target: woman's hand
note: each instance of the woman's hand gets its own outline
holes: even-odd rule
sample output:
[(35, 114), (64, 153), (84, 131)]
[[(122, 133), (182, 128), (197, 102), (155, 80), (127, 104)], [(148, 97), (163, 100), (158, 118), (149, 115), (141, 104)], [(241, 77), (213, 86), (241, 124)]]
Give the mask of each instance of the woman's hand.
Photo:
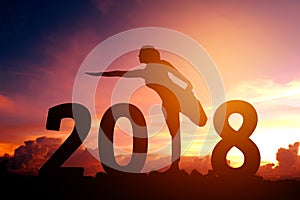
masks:
[(192, 84), (191, 83), (187, 83), (187, 85), (185, 89), (188, 90), (192, 90), (193, 88)]

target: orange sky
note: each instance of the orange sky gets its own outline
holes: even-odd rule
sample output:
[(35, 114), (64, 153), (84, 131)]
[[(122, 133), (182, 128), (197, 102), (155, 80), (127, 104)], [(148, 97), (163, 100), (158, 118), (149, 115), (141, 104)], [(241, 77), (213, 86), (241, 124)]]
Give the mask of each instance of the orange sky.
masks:
[[(98, 27), (92, 26), (88, 20), (80, 20), (71, 34), (63, 34), (59, 37), (53, 37), (52, 33), (45, 34), (45, 43), (38, 41), (34, 46), (41, 46), (37, 50), (43, 49), (43, 54), (46, 58), (43, 64), (33, 61), (26, 63), (26, 72), (15, 72), (17, 82), (27, 88), (23, 92), (16, 92), (0, 92), (1, 135), (0, 140), (0, 154), (8, 153), (12, 154), (15, 148), (22, 144), (24, 140), (32, 139), (44, 135), (51, 137), (67, 136), (69, 126), (64, 123), (62, 127), (62, 133), (57, 133), (45, 130), (45, 124), (48, 108), (61, 103), (71, 101), (73, 84), (77, 71), (84, 59), (95, 46), (110, 36), (128, 29), (149, 26), (170, 28), (181, 32), (197, 41), (207, 52), (215, 63), (222, 77), (226, 96), (226, 100), (235, 99), (240, 99), (248, 101), (256, 108), (258, 115), (258, 124), (251, 138), (256, 144), (260, 150), (262, 163), (269, 162), (276, 163), (276, 152), (281, 147), (288, 148), (289, 144), (300, 141), (299, 108), (300, 103), (299, 38), (299, 14), (300, 4), (296, 2), (283, 3), (279, 1), (270, 2), (250, 1), (246, 2), (228, 1), (221, 2), (193, 1), (184, 2), (176, 1), (171, 5), (166, 2), (155, 1), (155, 3), (137, 1), (129, 8), (122, 4), (114, 4), (105, 8), (106, 15), (101, 9), (98, 11), (109, 26), (97, 24), (97, 19), (94, 19)], [(186, 152), (190, 155), (198, 155), (204, 138), (198, 134), (194, 143)], [(110, 101), (104, 97), (110, 94), (113, 85), (107, 81), (107, 88), (101, 88), (101, 100), (97, 96), (97, 102), (106, 103)], [(168, 134), (160, 133), (161, 139), (152, 138), (153, 142), (150, 148), (161, 148), (160, 141), (168, 142)], [(211, 150), (219, 139), (218, 135), (214, 131), (210, 146)], [(206, 89), (203, 102), (208, 110), (210, 99), (206, 96), (210, 93)], [(142, 89), (137, 92), (134, 101), (138, 104), (143, 104), (138, 96), (142, 93)], [(211, 119), (206, 127), (198, 129), (199, 133), (206, 130), (213, 125)], [(239, 152), (232, 152), (232, 156), (242, 156)], [(127, 9), (121, 12), (113, 11), (123, 7)], [(130, 66), (138, 60), (125, 62)], [(136, 56), (134, 52), (129, 56), (132, 60)], [(188, 132), (189, 125), (186, 125), (184, 131)], [(120, 145), (128, 146), (119, 141)], [(166, 52), (163, 56), (170, 56)], [(189, 139), (188, 134), (183, 134)], [(108, 29), (106, 33), (102, 29)], [(112, 68), (117, 69), (116, 64)], [(151, 92), (146, 94), (152, 96)]]

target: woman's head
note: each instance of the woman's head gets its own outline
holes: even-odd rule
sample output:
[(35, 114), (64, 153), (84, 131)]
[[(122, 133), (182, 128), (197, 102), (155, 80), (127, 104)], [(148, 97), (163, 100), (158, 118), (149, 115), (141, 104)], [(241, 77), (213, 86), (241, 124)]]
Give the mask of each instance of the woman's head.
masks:
[(160, 61), (160, 55), (159, 51), (152, 46), (146, 45), (148, 46), (144, 46), (140, 49), (139, 54), (139, 59), (141, 63), (155, 63)]

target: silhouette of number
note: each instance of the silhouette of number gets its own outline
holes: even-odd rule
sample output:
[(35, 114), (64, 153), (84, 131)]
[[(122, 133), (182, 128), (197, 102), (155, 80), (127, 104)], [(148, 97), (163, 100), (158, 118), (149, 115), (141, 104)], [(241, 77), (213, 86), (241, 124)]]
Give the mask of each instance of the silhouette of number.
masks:
[[(253, 176), (257, 171), (259, 167), (260, 163), (260, 155), (259, 151), (257, 147), (253, 141), (249, 139), (250, 136), (253, 132), (257, 124), (257, 114), (253, 106), (245, 101), (237, 100), (232, 100), (222, 104), (216, 111), (213, 120), (215, 129), (222, 139), (215, 147), (212, 153), (212, 166), (214, 170), (218, 175), (223, 176), (239, 175), (248, 176)], [(226, 156), (229, 150), (234, 146), (238, 148), (244, 155), (244, 161), (243, 165), (238, 168), (233, 168), (228, 165), (226, 161)], [(237, 132), (230, 125), (228, 121), (229, 117), (232, 113), (237, 113), (243, 115), (243, 123)]]
[[(105, 112), (102, 119), (100, 123), (98, 143), (100, 159), (104, 169), (108, 174), (115, 173), (118, 171), (123, 171), (128, 172), (137, 173), (141, 171), (145, 163), (146, 157), (148, 150), (148, 136), (145, 119), (141, 111), (135, 106), (131, 104), (125, 103), (120, 103), (112, 106)], [(133, 136), (133, 150), (130, 162), (126, 165), (122, 166), (117, 163), (115, 159), (113, 141), (114, 129), (116, 122), (120, 117), (125, 117), (130, 120), (132, 126)]]
[(59, 131), (62, 118), (70, 118), (74, 119), (75, 123), (74, 128), (71, 134), (64, 142), (54, 153), (40, 169), (39, 171), (39, 175), (66, 175), (66, 173), (73, 174), (71, 175), (79, 174), (83, 175), (83, 167), (66, 167), (62, 168), (61, 166), (76, 150), (82, 143), (82, 142), (86, 137), (90, 129), (91, 123), (91, 117), (89, 112), (87, 108), (80, 104), (72, 103), (67, 103), (55, 106), (49, 109), (47, 118), (46, 129)]

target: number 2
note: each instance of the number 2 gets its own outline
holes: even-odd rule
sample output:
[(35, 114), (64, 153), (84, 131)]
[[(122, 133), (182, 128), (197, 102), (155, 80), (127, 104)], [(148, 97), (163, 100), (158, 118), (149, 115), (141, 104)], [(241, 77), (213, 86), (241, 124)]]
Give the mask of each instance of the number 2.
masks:
[(66, 160), (71, 156), (82, 143), (82, 142), (87, 136), (89, 132), (91, 124), (91, 117), (89, 112), (87, 108), (80, 104), (74, 103), (65, 103), (50, 108), (48, 112), (46, 127), (47, 130), (54, 130), (59, 131), (62, 118), (70, 118), (74, 120), (75, 124), (72, 132), (68, 138), (64, 142), (54, 153), (40, 169), (39, 171), (39, 175), (49, 176), (54, 175), (60, 175), (64, 174), (71, 173), (72, 175), (77, 174), (83, 175), (84, 167), (61, 167)]

